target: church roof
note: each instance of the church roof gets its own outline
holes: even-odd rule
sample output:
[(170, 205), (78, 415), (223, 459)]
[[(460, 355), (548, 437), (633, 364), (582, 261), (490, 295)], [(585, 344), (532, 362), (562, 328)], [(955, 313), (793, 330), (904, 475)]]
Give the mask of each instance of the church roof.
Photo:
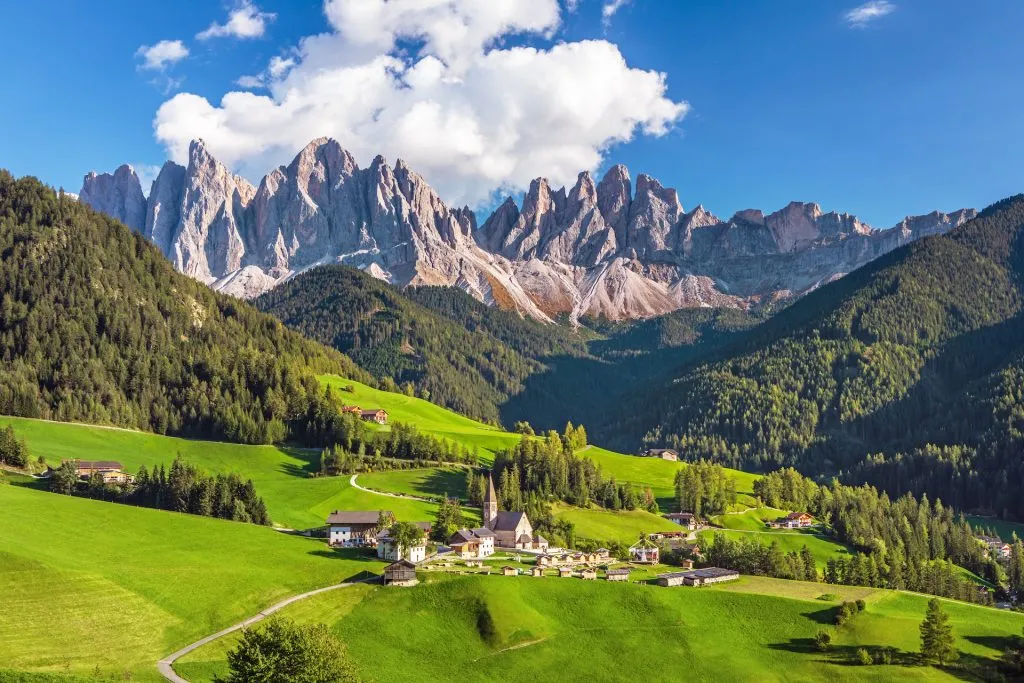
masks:
[(525, 512), (519, 512), (499, 511), (493, 521), (491, 528), (494, 531), (514, 531), (522, 518), (526, 517)]

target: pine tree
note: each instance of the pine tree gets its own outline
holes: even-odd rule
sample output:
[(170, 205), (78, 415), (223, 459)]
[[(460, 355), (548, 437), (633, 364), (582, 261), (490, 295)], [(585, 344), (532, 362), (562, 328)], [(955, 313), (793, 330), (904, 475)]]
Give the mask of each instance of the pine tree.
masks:
[(958, 653), (955, 647), (955, 636), (952, 625), (949, 621), (949, 616), (944, 611), (940, 602), (937, 598), (933, 598), (929, 601), (925, 620), (920, 624), (921, 640), (921, 658), (925, 663), (943, 666), (954, 661), (958, 658)]

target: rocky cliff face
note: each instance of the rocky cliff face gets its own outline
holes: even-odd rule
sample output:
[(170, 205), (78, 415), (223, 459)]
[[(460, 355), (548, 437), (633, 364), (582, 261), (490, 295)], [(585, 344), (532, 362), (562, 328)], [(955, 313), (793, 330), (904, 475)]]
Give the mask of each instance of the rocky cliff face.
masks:
[(364, 170), (336, 141), (321, 137), (307, 145), (290, 164), (271, 171), (256, 188), (218, 162), (199, 140), (191, 144), (188, 166), (165, 163), (146, 200), (132, 168), (123, 165), (112, 175), (91, 173), (84, 178), (81, 200), (138, 230), (159, 246), (179, 270), (236, 296), (254, 297), (295, 273), (325, 262), (354, 265), (397, 285), (432, 284), (456, 286), (489, 303), (512, 308), (545, 321), (559, 315), (604, 317), (614, 320), (648, 317), (691, 306), (744, 306), (806, 292), (916, 238), (945, 232), (975, 217), (972, 209), (907, 218), (891, 230), (875, 230), (849, 214), (823, 213), (817, 204), (792, 203), (767, 217), (759, 210), (741, 211), (725, 222), (699, 206), (686, 213), (676, 191), (643, 174), (637, 177), (635, 194), (627, 168), (615, 165), (598, 183), (585, 171), (570, 190), (553, 188), (543, 177), (533, 181), (520, 206), (509, 197), (479, 228), (471, 210), (448, 207), (424, 180), (399, 160), (392, 168), (379, 156)]

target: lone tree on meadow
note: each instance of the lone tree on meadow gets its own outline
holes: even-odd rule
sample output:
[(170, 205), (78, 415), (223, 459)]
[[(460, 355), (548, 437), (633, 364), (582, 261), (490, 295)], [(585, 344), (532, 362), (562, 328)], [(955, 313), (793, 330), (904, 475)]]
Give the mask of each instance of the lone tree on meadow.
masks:
[(949, 621), (949, 616), (943, 609), (940, 601), (936, 598), (932, 598), (929, 602), (925, 618), (920, 626), (921, 638), (921, 659), (928, 664), (937, 664), (941, 666), (954, 661), (958, 658), (958, 653), (955, 647), (955, 636), (952, 625)]
[(236, 648), (227, 654), (230, 675), (224, 679), (214, 679), (219, 683), (353, 683), (359, 680), (349, 659), (345, 645), (334, 636), (325, 625), (299, 625), (287, 619), (275, 617), (266, 621), (263, 626), (245, 630)]

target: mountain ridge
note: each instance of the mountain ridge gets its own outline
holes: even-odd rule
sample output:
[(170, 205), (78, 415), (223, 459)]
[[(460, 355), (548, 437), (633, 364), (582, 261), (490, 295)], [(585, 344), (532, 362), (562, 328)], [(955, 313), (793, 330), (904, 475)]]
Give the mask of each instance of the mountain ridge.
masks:
[(634, 184), (626, 166), (612, 166), (598, 182), (584, 170), (571, 188), (554, 188), (544, 177), (533, 180), (520, 205), (508, 197), (481, 225), (469, 207), (449, 207), (423, 179), (399, 159), (392, 167), (379, 155), (364, 169), (332, 138), (317, 138), (304, 147), (289, 165), (272, 170), (255, 186), (234, 174), (210, 154), (202, 140), (192, 141), (187, 166), (166, 162), (145, 198), (136, 174), (126, 165), (109, 174), (85, 175), (80, 200), (125, 223), (154, 242), (180, 270), (228, 294), (251, 299), (300, 272), (325, 263), (352, 265), (394, 285), (454, 285), (483, 302), (517, 310), (538, 320), (601, 318), (612, 320), (644, 319), (687, 307), (750, 307), (801, 295), (919, 237), (946, 232), (977, 215), (973, 209), (908, 217), (889, 230), (876, 230), (848, 213), (825, 212), (815, 203), (792, 202), (773, 214), (750, 208), (722, 221), (699, 205), (687, 213), (676, 191), (641, 173)]

